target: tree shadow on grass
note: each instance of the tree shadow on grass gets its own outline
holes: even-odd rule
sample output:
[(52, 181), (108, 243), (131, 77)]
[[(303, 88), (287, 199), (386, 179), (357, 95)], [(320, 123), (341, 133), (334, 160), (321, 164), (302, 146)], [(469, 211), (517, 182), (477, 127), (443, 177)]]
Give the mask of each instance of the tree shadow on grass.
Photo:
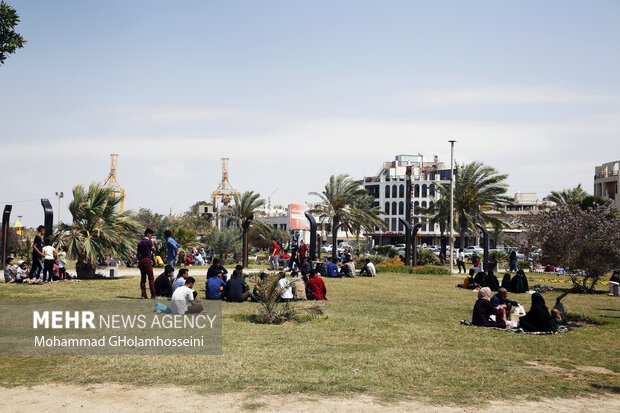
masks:
[(144, 298), (137, 297), (121, 296), (116, 296), (116, 298), (123, 299), (130, 299), (137, 300), (141, 300)]

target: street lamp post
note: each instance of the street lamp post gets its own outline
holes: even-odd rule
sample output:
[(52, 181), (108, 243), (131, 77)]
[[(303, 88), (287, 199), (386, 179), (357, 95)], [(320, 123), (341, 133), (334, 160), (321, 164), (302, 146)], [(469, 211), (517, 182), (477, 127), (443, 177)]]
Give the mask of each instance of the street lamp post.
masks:
[(451, 148), (451, 159), (450, 168), (451, 172), (450, 179), (450, 273), (453, 274), (454, 256), (454, 231), (453, 227), (454, 219), (454, 159), (454, 146), (455, 140), (450, 140)]
[(57, 225), (59, 225), (60, 215), (60, 202), (63, 197), (64, 197), (64, 193), (62, 192), (55, 192), (55, 194), (58, 198), (58, 210), (57, 221)]

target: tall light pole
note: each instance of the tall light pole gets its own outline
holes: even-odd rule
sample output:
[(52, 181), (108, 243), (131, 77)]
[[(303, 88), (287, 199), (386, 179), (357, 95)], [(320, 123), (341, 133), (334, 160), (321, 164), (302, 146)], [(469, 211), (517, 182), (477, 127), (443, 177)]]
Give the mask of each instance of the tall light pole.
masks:
[(451, 172), (450, 179), (450, 273), (453, 274), (454, 254), (454, 231), (453, 227), (454, 219), (454, 146), (455, 140), (449, 140), (451, 147), (451, 159), (450, 168)]
[(57, 221), (57, 225), (59, 225), (60, 215), (60, 202), (63, 197), (64, 197), (64, 193), (62, 192), (55, 192), (55, 194), (58, 198), (58, 208)]

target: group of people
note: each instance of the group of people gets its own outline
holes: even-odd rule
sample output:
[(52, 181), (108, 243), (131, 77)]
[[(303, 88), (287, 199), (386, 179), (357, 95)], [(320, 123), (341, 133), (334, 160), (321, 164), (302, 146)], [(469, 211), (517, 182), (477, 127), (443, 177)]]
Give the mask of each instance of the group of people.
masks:
[(505, 288), (500, 288), (496, 294), (491, 296), (492, 292), (489, 287), (483, 287), (478, 290), (478, 298), (474, 306), (472, 318), (472, 324), (484, 327), (511, 328), (520, 328), (524, 331), (529, 332), (557, 332), (560, 326), (563, 324), (561, 315), (559, 310), (555, 308), (549, 311), (541, 294), (537, 293), (532, 294), (530, 310), (515, 323), (508, 320), (507, 315), (511, 314), (513, 306), (519, 306), (519, 302), (509, 300), (507, 296), (508, 292)]
[(29, 269), (28, 263), (22, 260), (18, 261), (16, 265), (13, 257), (6, 257), (4, 273), (5, 282), (11, 284), (41, 284), (54, 282), (69, 279), (66, 269), (67, 261), (67, 246), (61, 245), (57, 250), (53, 245), (50, 239), (45, 238), (45, 227), (41, 224), (37, 229), (37, 233), (34, 238), (31, 256), (32, 260), (32, 265)]
[[(476, 273), (474, 268), (471, 268), (467, 276), (464, 278), (463, 283), (458, 285), (459, 287), (467, 289), (478, 290), (484, 287), (488, 287), (492, 291), (498, 291), (500, 287), (499, 281), (491, 269), (487, 272), (481, 271)], [(500, 286), (512, 293), (526, 293), (529, 289), (528, 281), (524, 271), (522, 270), (518, 270), (513, 278), (510, 272), (505, 273)]]

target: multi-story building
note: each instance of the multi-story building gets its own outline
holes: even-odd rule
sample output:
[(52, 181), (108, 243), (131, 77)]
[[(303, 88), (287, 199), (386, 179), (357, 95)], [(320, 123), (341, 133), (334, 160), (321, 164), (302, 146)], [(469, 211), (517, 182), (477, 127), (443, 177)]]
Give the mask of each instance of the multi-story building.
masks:
[(605, 163), (600, 166), (595, 166), (594, 185), (594, 195), (602, 198), (606, 200), (611, 200), (614, 207), (620, 210), (620, 196), (619, 198), (618, 193), (620, 182), (620, 161), (619, 161)]
[(440, 235), (439, 225), (431, 225), (417, 212), (416, 207), (429, 208), (440, 196), (437, 186), (442, 185), (449, 185), (451, 177), (450, 167), (439, 161), (438, 155), (419, 155), (397, 155), (394, 161), (384, 162), (379, 172), (373, 176), (364, 177), (364, 187), (375, 199), (374, 206), (382, 208), (387, 229), (383, 231), (377, 231), (365, 235), (372, 236), (376, 243), (385, 244), (393, 244), (404, 242), (405, 228), (399, 218), (402, 218), (413, 224), (422, 222), (422, 228), (418, 233), (426, 244), (438, 244)]

